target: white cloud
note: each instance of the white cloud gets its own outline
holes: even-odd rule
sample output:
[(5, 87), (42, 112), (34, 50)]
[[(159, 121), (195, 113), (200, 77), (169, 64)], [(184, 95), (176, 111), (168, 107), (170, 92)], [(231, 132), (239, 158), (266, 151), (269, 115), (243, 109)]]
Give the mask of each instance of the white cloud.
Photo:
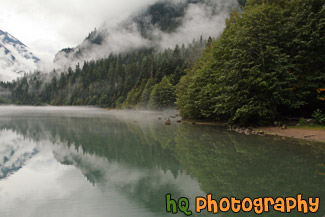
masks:
[(94, 28), (102, 25), (105, 20), (108, 23), (116, 23), (120, 21), (141, 8), (150, 3), (155, 2), (155, 0), (125, 0), (121, 1), (111, 0), (58, 0), (54, 1), (34, 0), (0, 0), (0, 29), (8, 32), (13, 35), (31, 48), (34, 53), (46, 61), (52, 61), (56, 53), (61, 49), (65, 47), (73, 47), (81, 43), (85, 36)]
[(209, 1), (205, 4), (191, 4), (186, 11), (185, 17), (183, 19), (183, 25), (174, 33), (170, 34), (164, 33), (158, 30), (154, 33), (158, 36), (156, 37), (161, 37), (160, 45), (164, 48), (173, 47), (177, 44), (186, 44), (191, 42), (194, 38), (199, 39), (201, 35), (206, 39), (211, 36), (212, 37), (217, 37), (223, 30), (225, 26), (225, 19), (229, 16), (229, 12), (238, 6), (237, 0), (220, 0), (218, 1)]
[[(137, 29), (131, 22), (127, 30), (118, 25), (132, 15), (137, 14), (140, 10), (157, 1), (170, 1), (174, 3), (184, 2), (187, 0), (125, 0), (121, 1), (111, 0), (58, 0), (54, 1), (34, 0), (26, 0), (22, 1), (14, 0), (0, 0), (0, 29), (8, 32), (30, 47), (31, 51), (44, 62), (41, 66), (43, 71), (50, 71), (53, 67), (58, 68), (69, 65), (73, 66), (78, 62), (82, 63), (85, 60), (101, 58), (107, 56), (111, 52), (115, 53), (130, 48), (148, 46), (152, 43), (141, 36)], [(232, 9), (238, 7), (238, 0), (204, 0), (202, 4), (192, 4), (186, 9), (184, 18), (182, 18), (182, 26), (178, 28), (176, 32), (169, 34), (163, 32), (157, 28), (153, 27), (155, 35), (157, 39), (155, 42), (163, 48), (169, 47), (173, 47), (177, 44), (186, 44), (190, 42), (195, 38), (198, 39), (201, 35), (205, 38), (211, 36), (215, 37), (223, 31), (225, 24), (225, 19), (229, 14)], [(56, 65), (53, 64), (54, 55), (63, 48), (71, 47), (75, 47), (79, 45), (78, 49), (86, 46), (87, 50), (82, 58), (74, 62), (60, 55)], [(104, 43), (100, 46), (85, 43), (81, 44), (90, 31), (97, 27), (102, 30), (106, 29), (108, 33), (105, 38)], [(9, 73), (11, 78), (15, 76)]]
[[(237, 0), (202, 0), (202, 3), (191, 4), (186, 8), (184, 17), (179, 18), (182, 24), (175, 32), (171, 33), (164, 32), (156, 26), (152, 26), (150, 16), (144, 17), (147, 22), (148, 29), (153, 29), (152, 32), (154, 36), (154, 40), (150, 41), (142, 37), (136, 23), (132, 20), (128, 20), (128, 22), (106, 23), (100, 27), (98, 32), (103, 33), (104, 40), (100, 46), (87, 43), (87, 41), (77, 47), (75, 51), (68, 54), (66, 53), (61, 53), (56, 57), (57, 68), (70, 66), (74, 67), (76, 63), (82, 64), (84, 60), (98, 59), (105, 57), (111, 53), (117, 53), (132, 48), (144, 47), (152, 45), (153, 43), (162, 48), (172, 48), (177, 44), (185, 44), (189, 43), (194, 39), (199, 39), (202, 35), (206, 40), (209, 36), (213, 37), (217, 37), (223, 30), (225, 26), (225, 19), (229, 16), (229, 12), (235, 8), (239, 7)], [(162, 1), (170, 1), (174, 3), (185, 3), (185, 0), (159, 0)], [(87, 50), (82, 52), (82, 56), (77, 58), (74, 52), (79, 52), (79, 50)], [(126, 23), (127, 28), (124, 27)]]

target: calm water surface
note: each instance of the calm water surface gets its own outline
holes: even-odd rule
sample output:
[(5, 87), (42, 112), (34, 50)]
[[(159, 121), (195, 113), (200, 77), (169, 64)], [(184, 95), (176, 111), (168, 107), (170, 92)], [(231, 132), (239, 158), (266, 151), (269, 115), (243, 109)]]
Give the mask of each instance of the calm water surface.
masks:
[[(148, 217), (173, 216), (165, 212), (165, 194), (170, 193), (176, 198), (184, 196), (189, 198), (192, 206), (196, 196), (204, 196), (211, 192), (216, 198), (236, 196), (238, 198), (268, 196), (295, 196), (300, 193), (305, 197), (321, 197), (320, 211), (316, 214), (300, 215), (294, 212), (283, 216), (324, 216), (325, 184), (325, 145), (269, 136), (247, 136), (216, 127), (194, 126), (187, 124), (178, 124), (173, 121), (171, 126), (165, 126), (163, 121), (159, 121), (157, 117), (166, 117), (170, 115), (150, 112), (107, 111), (93, 108), (17, 107), (0, 107), (0, 217)], [(254, 216), (253, 213), (234, 214), (229, 212), (218, 216)], [(282, 216), (277, 213), (270, 212), (259, 216)], [(208, 216), (205, 212), (197, 216)], [(186, 216), (179, 212), (176, 216)]]

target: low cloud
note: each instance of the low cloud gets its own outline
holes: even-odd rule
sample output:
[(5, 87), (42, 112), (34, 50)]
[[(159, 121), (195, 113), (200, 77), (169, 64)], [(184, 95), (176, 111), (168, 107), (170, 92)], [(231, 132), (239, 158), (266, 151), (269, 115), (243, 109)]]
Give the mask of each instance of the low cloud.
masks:
[[(225, 26), (225, 20), (234, 8), (239, 8), (237, 0), (206, 0), (199, 3), (188, 4), (186, 8), (184, 17), (179, 18), (179, 20), (182, 25), (176, 29), (176, 31), (169, 33), (162, 31), (158, 26), (152, 25), (151, 21), (152, 17), (148, 16), (141, 16), (142, 21), (152, 38), (150, 40), (143, 37), (140, 31), (138, 23), (135, 21), (136, 13), (123, 21), (115, 24), (110, 23), (106, 23), (100, 27), (96, 34), (100, 34), (100, 37), (104, 38), (100, 45), (90, 43), (86, 40), (82, 43), (72, 52), (67, 55), (67, 53), (60, 53), (56, 58), (57, 67), (66, 66), (73, 66), (78, 62), (82, 64), (84, 60), (89, 60), (107, 57), (110, 53), (118, 53), (135, 48), (155, 46), (159, 48), (172, 48), (178, 44), (180, 45), (189, 43), (194, 39), (199, 39), (201, 36), (206, 39), (209, 37), (217, 37), (223, 30)], [(185, 0), (178, 0), (177, 2), (169, 0), (160, 0), (171, 3), (168, 6), (175, 7), (179, 7), (179, 4), (187, 4)], [(76, 57), (75, 53), (81, 53), (78, 51), (84, 51), (81, 56)], [(144, 13), (145, 9), (138, 11), (138, 14)]]
[[(225, 24), (225, 20), (228, 16), (230, 11), (239, 7), (237, 0), (204, 0), (200, 3), (195, 3), (189, 4), (186, 8), (184, 17), (179, 18), (182, 24), (175, 32), (169, 33), (164, 32), (156, 26), (151, 25), (151, 16), (145, 17), (151, 37), (150, 39), (144, 38), (140, 32), (138, 24), (132, 19), (146, 10), (148, 6), (153, 4), (159, 1), (164, 2), (169, 2), (172, 7), (176, 7), (180, 4), (188, 4), (186, 0), (125, 0), (121, 2), (117, 2), (113, 0), (95, 0), (91, 2), (85, 0), (73, 1), (59, 0), (55, 1), (29, 0), (22, 1), (14, 0), (10, 1), (0, 0), (2, 7), (0, 10), (0, 28), (5, 27), (7, 31), (11, 33), (23, 42), (28, 44), (35, 55), (42, 59), (43, 64), (39, 65), (43, 71), (49, 71), (54, 68), (60, 69), (64, 69), (68, 66), (74, 67), (78, 62), (82, 64), (86, 60), (105, 58), (111, 53), (118, 53), (134, 48), (155, 46), (159, 48), (172, 48), (177, 44), (185, 44), (189, 43), (194, 39), (199, 39), (202, 35), (206, 40), (209, 36), (216, 37), (223, 31)], [(104, 39), (100, 45), (83, 41), (86, 35), (95, 27), (99, 27), (97, 35), (101, 33)], [(57, 56), (56, 64), (53, 64), (54, 55), (60, 50), (66, 47), (76, 47), (75, 52), (79, 50), (87, 50), (78, 58), (72, 58), (73, 53), (68, 54), (62, 53)], [(8, 19), (9, 17), (13, 18), (9, 23)]]
[(237, 0), (220, 0), (218, 1), (206, 1), (205, 3), (195, 4), (190, 4), (188, 8), (182, 21), (183, 25), (175, 32), (170, 34), (164, 33), (157, 28), (155, 33), (158, 38), (161, 37), (160, 44), (161, 48), (168, 48), (173, 47), (177, 44), (185, 44), (190, 43), (194, 39), (199, 39), (201, 36), (206, 39), (211, 36), (212, 37), (217, 37), (223, 30), (225, 26), (225, 19), (229, 16), (229, 12), (235, 8), (239, 8)]
[(0, 29), (8, 32), (16, 37), (31, 48), (33, 52), (42, 59), (49, 60), (48, 56), (51, 55), (53, 60), (55, 54), (64, 47), (73, 47), (78, 45), (91, 30), (103, 24), (104, 20), (109, 25), (118, 23), (125, 19), (133, 13), (145, 7), (149, 4), (157, 0), (125, 0), (121, 1), (109, 0), (58, 0), (54, 1), (34, 0), (26, 0), (22, 1), (18, 0), (0, 0)]

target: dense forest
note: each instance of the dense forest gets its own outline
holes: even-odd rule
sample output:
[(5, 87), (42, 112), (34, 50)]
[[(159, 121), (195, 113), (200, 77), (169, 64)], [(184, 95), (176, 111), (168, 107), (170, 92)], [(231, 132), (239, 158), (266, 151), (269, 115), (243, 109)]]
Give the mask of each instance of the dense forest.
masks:
[(52, 71), (49, 75), (38, 72), (25, 76), (11, 83), (2, 83), (1, 87), (11, 89), (11, 98), (14, 103), (38, 105), (42, 104), (59, 105), (97, 105), (105, 107), (124, 108), (143, 108), (154, 109), (174, 106), (176, 99), (176, 84), (178, 84), (181, 77), (185, 75), (184, 70), (192, 65), (200, 56), (205, 47), (206, 41), (202, 39), (195, 41), (188, 45), (176, 46), (175, 49), (167, 49), (159, 53), (153, 49), (139, 49), (123, 53), (116, 55), (112, 54), (108, 58), (95, 61), (84, 62), (82, 67), (78, 64), (75, 69), (70, 68), (65, 72)]
[[(63, 72), (53, 71), (49, 76), (38, 72), (26, 76), (10, 83), (1, 83), (0, 88), (10, 91), (10, 101), (19, 104), (85, 105), (97, 105), (118, 108), (131, 108), (160, 109), (176, 105), (184, 118), (220, 120), (243, 125), (250, 124), (267, 124), (284, 116), (307, 117), (317, 114), (321, 117), (319, 122), (324, 122), (325, 100), (325, 0), (319, 0), (248, 0), (242, 11), (234, 10), (226, 21), (226, 27), (223, 33), (215, 39), (193, 41), (193, 43), (161, 51), (151, 48), (137, 49), (119, 54), (112, 54), (107, 58), (95, 61), (89, 61)], [(6, 98), (3, 94), (0, 98)]]
[(239, 124), (256, 123), (265, 124), (277, 119), (281, 116), (309, 116), (317, 109), (325, 110), (324, 98), (325, 74), (325, 0), (295, 0), (291, 1), (283, 0), (274, 1), (260, 0), (250, 0), (244, 9), (244, 13), (233, 12), (226, 22), (226, 28), (219, 39), (211, 43), (203, 53), (202, 57), (180, 82), (177, 93), (177, 104), (181, 112), (182, 116), (190, 118), (205, 118), (217, 120), (225, 120)]

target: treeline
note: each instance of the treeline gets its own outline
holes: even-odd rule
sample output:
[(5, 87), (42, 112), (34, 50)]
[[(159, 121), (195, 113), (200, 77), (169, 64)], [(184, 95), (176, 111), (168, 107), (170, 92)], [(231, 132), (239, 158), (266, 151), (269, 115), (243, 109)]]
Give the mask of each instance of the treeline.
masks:
[(325, 0), (294, 0), (290, 1), (284, 0), (248, 0), (243, 13), (233, 12), (226, 22), (226, 28), (218, 40), (212, 42), (204, 52), (200, 59), (181, 81), (177, 90), (177, 104), (182, 116), (188, 118), (198, 118), (218, 120), (224, 120), (232, 123), (243, 124), (266, 124), (285, 116), (291, 116), (300, 117), (309, 116), (318, 109), (325, 111), (324, 97), (325, 77)]
[(116, 55), (112, 54), (108, 58), (95, 61), (84, 62), (82, 66), (77, 65), (75, 69), (69, 68), (64, 72), (53, 71), (49, 75), (39, 72), (25, 76), (11, 83), (2, 83), (2, 86), (11, 90), (11, 98), (14, 103), (19, 104), (25, 104), (38, 105), (42, 104), (59, 105), (98, 105), (106, 107), (123, 108), (148, 108), (152, 109), (173, 106), (176, 100), (176, 86), (179, 82), (180, 78), (185, 75), (184, 70), (192, 65), (200, 56), (205, 47), (207, 42), (201, 38), (200, 40), (195, 40), (190, 44), (179, 47), (178, 45), (173, 49), (167, 49), (159, 53), (153, 49), (139, 49)]
[(145, 108), (149, 109), (173, 106), (175, 102), (183, 117), (200, 119), (219, 120), (242, 125), (253, 124), (267, 124), (284, 116), (305, 117), (311, 117), (316, 110), (318, 115), (325, 111), (325, 0), (248, 0), (242, 12), (233, 11), (226, 21), (226, 28), (218, 39), (206, 41), (202, 40), (195, 41), (187, 47), (183, 46), (158, 52), (152, 49), (146, 49), (136, 50), (117, 55), (111, 55), (106, 59), (95, 61), (85, 62), (81, 68), (78, 64), (74, 70), (70, 69), (66, 72), (53, 72), (50, 77), (40, 73), (26, 76), (12, 83), (1, 83), (3, 87), (11, 90), (13, 102), (27, 104), (76, 105), (97, 105), (120, 108)]

